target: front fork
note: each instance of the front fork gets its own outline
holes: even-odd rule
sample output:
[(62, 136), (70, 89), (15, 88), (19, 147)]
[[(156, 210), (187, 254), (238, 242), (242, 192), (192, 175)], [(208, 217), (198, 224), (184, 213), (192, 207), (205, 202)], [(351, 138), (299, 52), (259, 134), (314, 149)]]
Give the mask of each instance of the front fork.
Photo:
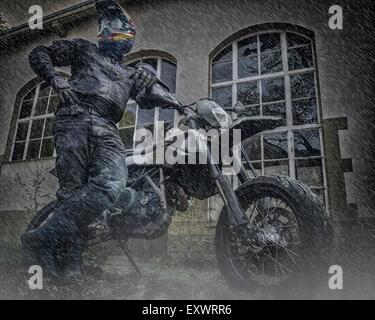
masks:
[[(226, 207), (229, 212), (228, 216), (230, 224), (233, 228), (245, 229), (248, 224), (248, 219), (240, 205), (238, 199), (230, 181), (227, 176), (223, 174), (219, 166), (215, 162), (211, 154), (211, 152), (208, 141), (207, 144), (199, 144), (202, 145), (206, 145), (207, 161), (209, 169), (210, 175), (214, 180), (215, 178), (215, 183), (220, 195), (223, 200)], [(199, 127), (195, 119), (189, 118), (188, 120), (190, 128), (198, 130)]]
[(237, 227), (245, 225), (247, 226), (248, 222), (247, 216), (245, 214), (239, 203), (237, 196), (234, 191), (231, 183), (227, 176), (223, 175), (223, 174), (220, 170), (217, 165), (210, 163), (209, 166), (210, 166), (211, 176), (215, 179), (215, 183), (221, 197), (222, 198), (227, 209), (230, 213), (228, 216), (231, 226), (236, 228)]
[[(242, 208), (239, 200), (228, 177), (222, 173), (220, 166), (214, 160), (211, 154), (211, 149), (209, 143), (208, 142), (199, 145), (206, 145), (207, 161), (210, 175), (215, 181), (216, 186), (228, 212), (228, 217), (229, 223), (232, 229), (240, 238), (243, 244), (258, 247), (265, 244), (273, 238), (256, 228), (249, 228), (250, 222)], [(240, 167), (241, 169), (239, 175), (242, 183), (251, 179), (241, 162)], [(241, 152), (254, 176), (256, 178), (256, 173), (243, 147), (241, 147)], [(195, 119), (191, 118), (188, 119), (189, 125), (192, 129), (198, 129), (199, 127)]]

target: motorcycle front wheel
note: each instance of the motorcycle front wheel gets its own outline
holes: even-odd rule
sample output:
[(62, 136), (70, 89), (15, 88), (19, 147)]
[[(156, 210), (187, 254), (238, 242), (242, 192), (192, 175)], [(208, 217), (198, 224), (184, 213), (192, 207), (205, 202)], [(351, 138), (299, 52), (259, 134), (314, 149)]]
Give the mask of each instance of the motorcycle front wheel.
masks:
[(233, 288), (253, 292), (260, 289), (263, 293), (273, 294), (279, 297), (313, 297), (318, 287), (323, 285), (324, 276), (328, 272), (333, 236), (329, 219), (320, 200), (310, 189), (299, 182), (288, 177), (268, 177), (262, 176), (249, 181), (239, 187), (236, 191), (237, 196), (249, 222), (247, 228), (255, 234), (258, 241), (244, 242), (234, 228), (229, 224), (228, 213), (224, 207), (218, 219), (215, 240), (216, 253), (219, 268), (228, 284)]

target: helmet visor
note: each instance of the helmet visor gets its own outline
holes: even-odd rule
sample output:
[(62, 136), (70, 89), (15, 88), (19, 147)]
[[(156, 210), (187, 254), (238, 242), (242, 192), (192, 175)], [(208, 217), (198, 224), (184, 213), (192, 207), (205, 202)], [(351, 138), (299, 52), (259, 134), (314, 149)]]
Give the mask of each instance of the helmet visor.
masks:
[(134, 40), (135, 36), (135, 30), (134, 26), (127, 21), (119, 18), (110, 19), (103, 17), (100, 22), (98, 30), (98, 36), (97, 34), (98, 41), (111, 41), (130, 40)]

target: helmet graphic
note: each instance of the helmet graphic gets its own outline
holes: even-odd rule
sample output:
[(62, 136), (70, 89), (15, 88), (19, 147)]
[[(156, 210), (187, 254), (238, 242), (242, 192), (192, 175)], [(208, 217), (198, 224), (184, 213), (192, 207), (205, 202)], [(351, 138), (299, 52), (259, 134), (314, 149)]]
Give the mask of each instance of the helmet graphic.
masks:
[(122, 7), (114, 0), (103, 0), (95, 2), (98, 15), (98, 23), (99, 25), (97, 37), (98, 43), (100, 47), (113, 56), (121, 57), (132, 49), (134, 42), (136, 30), (134, 25), (130, 17)]

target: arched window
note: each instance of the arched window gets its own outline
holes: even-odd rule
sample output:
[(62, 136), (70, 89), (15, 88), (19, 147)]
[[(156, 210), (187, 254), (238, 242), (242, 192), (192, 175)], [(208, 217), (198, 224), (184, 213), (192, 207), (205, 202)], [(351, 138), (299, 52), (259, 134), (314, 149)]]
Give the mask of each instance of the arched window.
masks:
[(229, 107), (238, 101), (248, 107), (248, 116), (263, 115), (281, 116), (284, 120), (284, 126), (275, 130), (257, 135), (245, 146), (254, 165), (259, 174), (268, 175), (272, 174), (287, 175), (302, 181), (309, 185), (320, 197), (324, 202), (326, 185), (320, 116), (317, 94), (317, 79), (312, 40), (305, 36), (294, 32), (276, 31), (253, 34), (239, 39), (226, 47), (213, 57), (211, 64), (211, 94), (214, 100), (225, 107)]
[(22, 99), (17, 120), (16, 131), (13, 141), (10, 159), (12, 161), (45, 158), (50, 157), (54, 155), (54, 147), (52, 133), (52, 126), (54, 113), (56, 110), (59, 98), (44, 81), (37, 85), (28, 92)]
[[(175, 114), (174, 110), (170, 110), (157, 108), (149, 110), (142, 109), (138, 107), (134, 100), (129, 100), (126, 110), (122, 119), (119, 124), (120, 134), (126, 148), (127, 149), (132, 149), (136, 147), (135, 142), (135, 131), (140, 128), (147, 128), (154, 134), (155, 121), (164, 121), (166, 124), (173, 123)], [(175, 94), (176, 88), (176, 72), (177, 68), (175, 63), (160, 57), (148, 57), (131, 61), (128, 65), (134, 66), (140, 62), (147, 63), (153, 66), (157, 73), (157, 77), (163, 81), (169, 88), (172, 94)]]

